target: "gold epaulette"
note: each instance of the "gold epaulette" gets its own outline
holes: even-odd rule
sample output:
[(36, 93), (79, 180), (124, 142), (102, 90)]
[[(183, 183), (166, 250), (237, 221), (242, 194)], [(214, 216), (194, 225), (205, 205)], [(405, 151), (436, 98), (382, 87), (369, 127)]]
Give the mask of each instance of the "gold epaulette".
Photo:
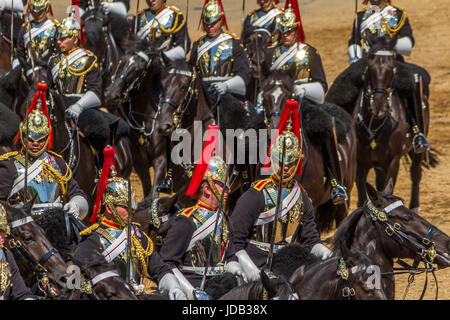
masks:
[(136, 226), (140, 228), (141, 228), (141, 224), (136, 222), (131, 222), (131, 224)]
[(87, 228), (79, 232), (79, 235), (82, 236), (88, 235), (92, 233), (93, 232), (98, 229), (99, 225), (100, 224), (96, 223)]
[(95, 54), (89, 50), (84, 48), (83, 49), (88, 56), (95, 56)]
[(138, 10), (138, 15), (139, 15), (146, 11), (148, 9), (143, 9), (139, 11)]
[(364, 13), (367, 9), (368, 8), (365, 8), (357, 10), (357, 13)]
[(25, 21), (22, 25), (22, 27), (25, 27), (28, 23), (28, 21)]
[(51, 150), (46, 150), (47, 152), (58, 157), (62, 159), (64, 159), (63, 156)]
[(14, 156), (18, 155), (18, 151), (14, 151), (10, 152), (0, 155), (0, 161), (6, 160)]
[(206, 37), (206, 35), (202, 35), (202, 36), (198, 38), (195, 42), (199, 42), (201, 40)]
[(250, 11), (248, 15), (249, 16), (253, 15), (253, 14), (258, 10), (254, 9)]
[(183, 215), (187, 217), (189, 217), (196, 211), (195, 208), (196, 207), (191, 207), (187, 208), (179, 212), (179, 215)]
[(240, 39), (239, 38), (235, 33), (230, 32), (226, 32), (227, 34), (231, 36), (236, 40)]
[(181, 15), (182, 13), (179, 9), (174, 6), (171, 6), (170, 4), (169, 8), (178, 14)]
[(274, 43), (270, 45), (266, 48), (271, 49), (272, 49), (276, 47), (276, 45), (277, 47), (279, 43), (278, 42), (274, 42)]
[(261, 191), (266, 185), (272, 181), (270, 178), (265, 178), (267, 179), (263, 179), (256, 182), (253, 186), (253, 188), (257, 190), (257, 191)]

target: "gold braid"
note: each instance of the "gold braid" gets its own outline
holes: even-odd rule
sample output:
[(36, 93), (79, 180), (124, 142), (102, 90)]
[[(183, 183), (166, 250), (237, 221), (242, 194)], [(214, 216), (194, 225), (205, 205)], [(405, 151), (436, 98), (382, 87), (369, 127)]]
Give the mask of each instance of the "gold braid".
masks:
[(65, 58), (67, 68), (70, 74), (74, 76), (83, 76), (89, 72), (95, 66), (97, 61), (97, 58), (94, 54), (94, 60), (90, 67), (83, 71), (79, 71), (82, 70), (86, 67), (86, 66), (89, 59), (87, 59), (85, 63), (81, 67), (77, 69), (70, 66), (68, 61), (68, 57), (67, 56), (63, 57)]
[(70, 168), (66, 165), (67, 166), (67, 170), (64, 176), (61, 174), (54, 168), (48, 163), (44, 161), (43, 164), (43, 169), (42, 174), (43, 178), (48, 180), (49, 179), (49, 175), (51, 175), (59, 185), (63, 194), (63, 196), (65, 196), (67, 192), (67, 184), (70, 180), (72, 177), (72, 172)]
[(148, 270), (148, 260), (151, 255), (153, 252), (154, 248), (152, 240), (143, 232), (142, 232), (147, 238), (148, 242), (148, 246), (146, 250), (143, 248), (138, 238), (134, 235), (132, 237), (132, 256), (138, 260), (140, 264), (140, 271), (142, 277), (149, 277)]
[(184, 18), (183, 21), (177, 28), (178, 21), (180, 16), (177, 12), (173, 27), (168, 29), (164, 28), (160, 23), (160, 29), (165, 33), (172, 34), (177, 32), (185, 25), (186, 21)]
[(397, 25), (392, 28), (391, 28), (386, 24), (386, 33), (391, 37), (397, 33), (404, 25), (406, 21), (407, 16), (406, 12), (402, 11), (402, 16), (400, 21)]

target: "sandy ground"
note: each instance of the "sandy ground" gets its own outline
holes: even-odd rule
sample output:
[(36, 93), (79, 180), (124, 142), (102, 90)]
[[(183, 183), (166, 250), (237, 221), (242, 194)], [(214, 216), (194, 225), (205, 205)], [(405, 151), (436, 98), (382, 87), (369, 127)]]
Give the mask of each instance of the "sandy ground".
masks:
[[(450, 216), (447, 216), (450, 205), (449, 193), (450, 189), (450, 133), (448, 129), (450, 125), (450, 28), (446, 25), (449, 20), (448, 0), (425, 1), (421, 0), (396, 0), (395, 4), (406, 9), (414, 32), (416, 43), (411, 56), (406, 60), (426, 68), (432, 77), (430, 102), (431, 112), (431, 121), (429, 139), (432, 146), (441, 152), (440, 164), (437, 168), (424, 171), (421, 186), (421, 215), (446, 233), (450, 235)], [(355, 4), (354, 0), (300, 0), (300, 9), (307, 42), (318, 49), (321, 56), (329, 84), (333, 81), (340, 72), (348, 65), (347, 42), (351, 32), (354, 15)], [(231, 31), (240, 34), (242, 14), (242, 1), (245, 1), (245, 13), (256, 7), (256, 0), (224, 0), (224, 4), (229, 26)], [(192, 40), (196, 40), (201, 34), (197, 27), (204, 0), (168, 0), (186, 13), (186, 3), (189, 1), (188, 26)], [(406, 163), (402, 163), (399, 174), (395, 194), (404, 198), (406, 203), (409, 203), (411, 183), (409, 176), (409, 168)], [(450, 269), (437, 271), (439, 283), (439, 299), (450, 299)], [(419, 275), (409, 290), (407, 299), (418, 299), (422, 290), (425, 279), (424, 275)], [(71, 3), (67, 0), (52, 0), (55, 16), (59, 19), (64, 17), (65, 8)], [(407, 275), (396, 276), (396, 298), (401, 299), (407, 283)], [(430, 283), (425, 299), (434, 299), (434, 283)], [(356, 209), (356, 187), (353, 187), (351, 209)], [(135, 13), (137, 0), (132, 0), (130, 14)], [(140, 10), (146, 6), (145, 1), (140, 0)], [(138, 200), (142, 200), (142, 192), (138, 190)], [(138, 179), (133, 173), (133, 180), (139, 185)], [(370, 175), (370, 182), (374, 183), (374, 176)], [(358, 6), (362, 7), (360, 0)]]

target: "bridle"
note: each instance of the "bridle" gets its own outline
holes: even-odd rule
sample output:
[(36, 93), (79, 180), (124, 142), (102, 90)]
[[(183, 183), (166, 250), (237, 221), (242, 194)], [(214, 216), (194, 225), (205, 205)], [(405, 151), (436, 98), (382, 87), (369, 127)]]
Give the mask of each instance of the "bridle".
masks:
[[(368, 68), (364, 71), (363, 78), (366, 82), (365, 89), (362, 90), (359, 99), (359, 110), (356, 119), (356, 125), (364, 129), (368, 136), (372, 150), (376, 148), (376, 136), (384, 126), (388, 118), (387, 115), (393, 120), (392, 101), (392, 96), (394, 92), (394, 81), (396, 72), (396, 68), (394, 66), (392, 79), (388, 88), (377, 88), (379, 87), (372, 88), (368, 75)], [(375, 94), (386, 94), (387, 111), (383, 115), (383, 120), (376, 128), (372, 128), (373, 122), (375, 118), (373, 113), (374, 97)], [(369, 108), (371, 114), (368, 126), (364, 121), (363, 115), (365, 114), (364, 105), (364, 101), (369, 101)], [(378, 56), (393, 56), (395, 52), (383, 50), (379, 50), (372, 54)], [(398, 120), (393, 129), (393, 130), (399, 125)]]
[[(420, 273), (426, 272), (426, 279), (422, 293), (419, 300), (422, 300), (426, 290), (428, 281), (428, 273), (431, 272), (434, 278), (436, 285), (436, 294), (435, 298), (437, 301), (438, 291), (438, 284), (436, 276), (434, 272), (433, 261), (437, 254), (434, 246), (434, 242), (431, 240), (438, 227), (432, 225), (428, 231), (426, 236), (422, 237), (414, 232), (406, 229), (398, 223), (390, 221), (388, 214), (392, 211), (403, 206), (403, 202), (400, 200), (395, 201), (383, 209), (378, 209), (369, 199), (366, 203), (363, 209), (370, 217), (376, 229), (378, 239), (381, 243), (384, 254), (388, 257), (385, 245), (382, 238), (382, 227), (388, 237), (392, 238), (400, 247), (406, 245), (417, 253), (411, 266), (400, 259), (396, 260), (403, 268), (393, 268), (401, 272), (383, 273), (385, 275), (408, 273), (410, 274), (407, 285), (403, 297), (404, 300), (408, 290), (414, 279), (414, 275)], [(425, 268), (417, 268), (420, 262), (424, 262)]]
[(34, 222), (34, 220), (31, 216), (27, 216), (27, 217), (13, 221), (14, 222), (9, 223), (11, 230), (8, 243), (9, 247), (14, 253), (15, 257), (20, 257), (26, 262), (28, 266), (33, 272), (36, 277), (37, 282), (39, 290), (44, 293), (47, 297), (46, 290), (49, 285), (49, 280), (47, 275), (48, 271), (46, 269), (43, 265), (55, 254), (58, 253), (57, 249), (51, 248), (43, 257), (38, 260), (36, 260), (33, 256), (22, 244), (17, 238), (14, 234), (12, 230), (13, 230), (29, 223)]
[[(270, 129), (270, 122), (269, 122), (272, 118), (273, 117), (281, 117), (281, 110), (279, 111), (273, 111), (268, 115), (266, 114), (265, 109), (266, 108), (263, 108), (264, 112), (264, 117), (265, 117), (264, 121), (266, 125), (267, 128)], [(276, 80), (272, 79), (264, 86), (273, 86), (271, 87), (272, 89), (275, 87), (285, 87), (285, 85), (282, 80)]]
[(106, 279), (113, 277), (120, 277), (119, 273), (115, 270), (110, 270), (101, 273), (89, 280), (84, 277), (85, 276), (81, 276), (80, 282), (81, 286), (80, 290), (82, 294), (86, 295), (89, 298), (91, 298), (95, 300), (101, 300), (95, 290), (95, 286), (100, 282)]

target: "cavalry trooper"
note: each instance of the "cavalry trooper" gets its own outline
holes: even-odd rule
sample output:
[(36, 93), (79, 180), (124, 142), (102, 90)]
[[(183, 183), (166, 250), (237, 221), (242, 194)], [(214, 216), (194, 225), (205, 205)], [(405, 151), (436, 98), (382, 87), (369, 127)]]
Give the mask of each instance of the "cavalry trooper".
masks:
[(79, 99), (75, 103), (69, 106), (65, 111), (67, 115), (77, 123), (80, 114), (85, 110), (96, 107), (101, 106), (102, 86), (102, 81), (96, 56), (90, 51), (80, 47), (80, 42), (82, 38), (81, 26), (80, 22), (76, 19), (78, 7), (72, 5), (72, 12), (62, 22), (58, 27), (56, 36), (60, 52), (54, 55), (50, 58), (47, 71), (48, 75), (49, 87), (64, 95), (73, 97)]
[(4, 246), (6, 239), (10, 233), (10, 228), (8, 224), (6, 211), (3, 205), (0, 203), (0, 300), (35, 300), (35, 298), (30, 290), (26, 285), (21, 275), (12, 253)]
[(20, 30), (18, 36), (16, 54), (22, 68), (22, 72), (26, 79), (34, 73), (37, 69), (46, 68), (49, 59), (56, 51), (56, 44), (55, 37), (59, 23), (57, 20), (48, 17), (48, 13), (53, 14), (49, 0), (29, 0), (28, 5), (28, 9), (34, 19), (30, 21), (25, 21)]
[[(250, 280), (257, 280), (260, 276), (260, 269), (268, 266), (269, 257), (284, 246), (291, 243), (301, 243), (309, 247), (314, 255), (322, 259), (328, 258), (333, 253), (322, 244), (316, 226), (313, 206), (307, 193), (294, 177), (301, 174), (302, 168), (302, 150), (299, 143), (301, 141), (298, 108), (298, 102), (288, 99), (281, 118), (288, 120), (280, 122), (276, 135), (270, 148), (270, 159), (273, 169), (273, 174), (268, 178), (257, 181), (238, 200), (229, 220), (231, 237), (240, 265), (246, 276)], [(284, 170), (281, 178), (281, 167), (284, 162)], [(278, 200), (279, 188), (281, 188), (281, 198)], [(285, 144), (284, 161), (283, 160), (283, 144)], [(276, 207), (279, 201), (279, 213)], [(273, 253), (269, 252), (273, 244)], [(278, 213), (277, 220), (273, 217)], [(276, 233), (271, 232), (276, 227)]]
[(91, 9), (96, 7), (96, 5), (102, 8), (106, 14), (110, 14), (117, 15), (122, 17), (126, 17), (127, 13), (130, 8), (130, 0), (107, 0), (103, 1), (91, 0), (78, 0), (79, 4), (80, 12), (80, 16), (83, 16), (85, 12)]
[[(167, 293), (172, 300), (185, 300), (186, 298), (180, 287), (176, 278), (171, 272), (169, 268), (163, 261), (156, 250), (154, 244), (144, 231), (140, 230), (140, 225), (134, 222), (129, 225), (128, 220), (129, 210), (132, 215), (136, 208), (133, 189), (131, 189), (131, 204), (129, 200), (129, 181), (116, 175), (115, 168), (111, 166), (113, 158), (109, 158), (110, 162), (103, 167), (99, 182), (99, 200), (96, 204), (101, 204), (98, 221), (80, 233), (83, 237), (74, 254), (75, 260), (80, 261), (88, 261), (93, 255), (102, 254), (107, 263), (112, 262), (116, 265), (121, 277), (133, 287), (137, 294), (142, 294), (144, 287), (141, 281), (146, 277), (157, 283), (161, 292)], [(127, 251), (131, 249), (131, 265), (128, 265)], [(105, 188), (100, 188), (102, 180), (106, 182)], [(97, 215), (94, 211), (92, 219), (97, 220)], [(105, 163), (109, 157), (105, 156)], [(104, 168), (111, 168), (110, 172)], [(131, 239), (130, 244), (127, 239)], [(130, 231), (128, 236), (128, 227)]]
[[(205, 297), (201, 287), (206, 268), (205, 284), (209, 279), (227, 272), (245, 277), (234, 255), (234, 251), (229, 240), (229, 233), (224, 209), (230, 189), (225, 185), (227, 166), (220, 156), (213, 156), (214, 148), (217, 139), (218, 126), (210, 125), (208, 129), (208, 136), (202, 153), (202, 157), (196, 166), (189, 186), (185, 195), (196, 197), (197, 201), (195, 205), (181, 210), (170, 223), (159, 252), (162, 258), (170, 267), (178, 279), (183, 290), (188, 298), (203, 300)], [(220, 206), (220, 199), (224, 200)]]
[(163, 54), (170, 60), (186, 59), (186, 56), (190, 49), (191, 42), (188, 33), (186, 20), (181, 11), (174, 6), (167, 5), (165, 0), (146, 0), (148, 8), (140, 11), (134, 19), (132, 23), (132, 27), (137, 36), (141, 39), (145, 39), (157, 44), (158, 50), (162, 50)]
[(242, 35), (246, 35), (248, 32), (248, 30), (257, 29), (265, 29), (272, 35), (272, 39), (276, 39), (278, 36), (278, 30), (280, 19), (281, 14), (283, 13), (283, 9), (276, 6), (279, 2), (279, 0), (257, 0), (257, 2), (260, 7), (259, 9), (252, 10), (247, 16), (244, 21), (243, 26)]
[[(328, 88), (326, 78), (321, 59), (315, 48), (305, 43), (305, 38), (301, 21), (297, 0), (288, 0), (280, 21), (280, 42), (270, 48), (266, 57), (266, 62), (270, 67), (270, 71), (281, 70), (291, 76), (294, 81), (294, 90), (295, 96), (299, 99), (307, 98), (319, 104), (324, 103), (324, 95)], [(325, 143), (324, 157), (331, 172), (330, 180), (332, 185), (331, 194), (331, 198), (334, 204), (338, 204), (342, 203), (348, 199), (345, 187), (341, 185), (340, 177), (341, 177), (338, 152), (330, 140)]]
[(34, 198), (34, 202), (31, 213), (35, 215), (45, 214), (51, 208), (61, 208), (82, 220), (88, 212), (88, 205), (85, 194), (72, 176), (72, 172), (62, 156), (52, 151), (53, 135), (51, 123), (42, 94), (47, 90), (47, 86), (40, 84), (38, 88), (37, 96), (40, 96), (35, 106), (31, 106), (29, 112), (20, 126), (16, 141), (20, 140), (21, 150), (12, 152), (0, 156), (0, 200), (6, 201), (12, 206), (20, 206)]
[(203, 81), (213, 90), (222, 95), (230, 93), (242, 101), (245, 101), (246, 89), (246, 85), (249, 81), (251, 76), (251, 71), (248, 58), (241, 42), (236, 35), (228, 32), (224, 32), (223, 28), (228, 29), (225, 15), (222, 4), (220, 0), (208, 0), (202, 9), (201, 22), (204, 30), (206, 34), (196, 41), (193, 45), (190, 62), (193, 67), (198, 67), (199, 73)]
[[(396, 53), (395, 57), (398, 63), (406, 63), (409, 69), (419, 69), (415, 65), (405, 62), (403, 55), (410, 56), (415, 42), (411, 25), (407, 16), (405, 9), (399, 7), (392, 4), (390, 0), (364, 0), (362, 4), (371, 4), (366, 8), (358, 11), (353, 26), (352, 34), (349, 42), (348, 53), (351, 65), (360, 59), (369, 52), (370, 48), (366, 40), (368, 34), (376, 35), (382, 37), (384, 36), (397, 37), (396, 43), (394, 48)], [(416, 153), (421, 153), (430, 149), (428, 141), (424, 134), (424, 130), (419, 119), (421, 116), (417, 114), (422, 108), (423, 101), (417, 101), (411, 97), (407, 97), (407, 102), (410, 113), (415, 116), (407, 117), (414, 135), (413, 140), (413, 148)], [(413, 91), (418, 91), (422, 90), (420, 85), (416, 85)], [(417, 92), (411, 92), (411, 96), (417, 95)], [(428, 87), (423, 90), (428, 93)], [(424, 92), (419, 92), (421, 97)], [(363, 44), (363, 49), (361, 46), (361, 41)], [(420, 81), (416, 80), (417, 84)]]

